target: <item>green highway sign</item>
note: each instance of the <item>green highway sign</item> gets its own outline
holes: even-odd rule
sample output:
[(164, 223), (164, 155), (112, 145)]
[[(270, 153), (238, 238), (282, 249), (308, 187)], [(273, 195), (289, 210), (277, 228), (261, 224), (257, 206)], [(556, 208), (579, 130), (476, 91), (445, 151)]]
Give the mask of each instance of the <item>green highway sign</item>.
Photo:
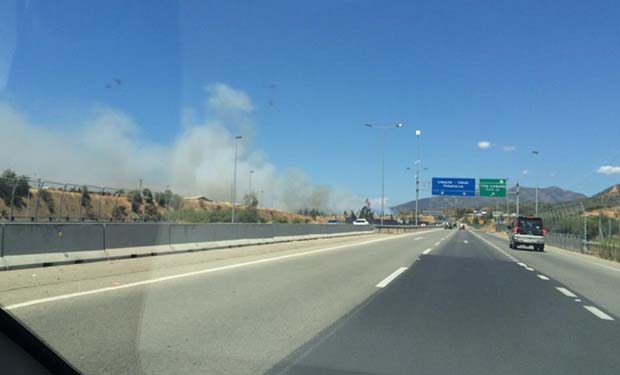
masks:
[(482, 197), (506, 197), (506, 179), (479, 179), (479, 195)]

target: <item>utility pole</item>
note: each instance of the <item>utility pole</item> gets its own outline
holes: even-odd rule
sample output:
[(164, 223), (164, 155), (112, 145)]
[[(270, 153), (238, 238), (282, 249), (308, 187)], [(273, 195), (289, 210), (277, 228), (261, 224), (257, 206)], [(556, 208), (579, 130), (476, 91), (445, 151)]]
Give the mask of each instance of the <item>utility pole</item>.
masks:
[(516, 188), (516, 214), (517, 218), (519, 216), (520, 204), (519, 197), (519, 193), (520, 187), (518, 182), (517, 181)]

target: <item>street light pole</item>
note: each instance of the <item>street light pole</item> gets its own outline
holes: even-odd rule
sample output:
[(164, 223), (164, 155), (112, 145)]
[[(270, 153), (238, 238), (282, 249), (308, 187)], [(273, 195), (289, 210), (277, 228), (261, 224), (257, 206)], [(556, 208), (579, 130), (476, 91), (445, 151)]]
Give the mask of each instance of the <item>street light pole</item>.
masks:
[(392, 128), (401, 128), (403, 125), (400, 123), (392, 126), (379, 126), (371, 124), (365, 124), (367, 127), (380, 129), (382, 134), (381, 135), (381, 215), (380, 222), (382, 226), (384, 222), (384, 181), (385, 153), (384, 149), (385, 145), (385, 130)]
[(415, 165), (416, 163), (416, 190), (415, 221), (415, 226), (419, 225), (419, 218), (418, 220), (419, 212), (419, 175), (420, 153), (420, 140), (421, 132), (420, 130), (416, 130), (417, 148), (417, 159)]
[(235, 223), (235, 217), (236, 195), (236, 189), (237, 170), (238, 148), (238, 143), (242, 138), (242, 136), (236, 136), (235, 139), (235, 149), (234, 168), (233, 185), (232, 202), (232, 206), (231, 223)]
[(384, 159), (385, 153), (385, 129), (382, 129), (381, 134), (382, 132), (381, 139), (381, 215), (380, 222), (382, 226), (384, 223), (384, 177), (385, 157)]
[(516, 184), (516, 217), (519, 217), (520, 211), (520, 199), (519, 195), (520, 191), (520, 186), (518, 181)]
[(250, 170), (249, 175), (249, 194), (252, 194), (252, 176), (254, 172), (254, 170)]
[[(432, 190), (431, 188), (431, 193), (429, 196), (429, 210), (428, 210), (430, 215), (433, 216), (432, 209)], [(429, 169), (428, 167), (424, 167), (423, 170), (425, 171), (429, 171)], [(424, 183), (428, 184), (428, 180), (424, 180), (427, 181)], [(426, 187), (428, 190), (428, 185)]]
[[(538, 217), (538, 198), (539, 180), (539, 176), (538, 165), (535, 165), (535, 173), (536, 177), (535, 178), (536, 182), (535, 191), (535, 216)], [(532, 154), (537, 156), (539, 155), (539, 151), (538, 150), (534, 150), (533, 149)]]

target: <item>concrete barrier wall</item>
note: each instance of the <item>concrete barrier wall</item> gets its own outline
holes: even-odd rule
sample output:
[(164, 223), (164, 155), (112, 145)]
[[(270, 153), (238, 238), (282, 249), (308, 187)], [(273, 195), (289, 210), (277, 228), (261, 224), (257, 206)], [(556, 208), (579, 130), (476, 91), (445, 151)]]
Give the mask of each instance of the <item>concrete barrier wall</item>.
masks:
[(171, 244), (198, 243), (202, 242), (215, 241), (216, 235), (216, 227), (210, 224), (172, 224), (170, 227), (170, 240)]
[(237, 246), (343, 235), (375, 231), (373, 226), (294, 224), (231, 224), (227, 223), (195, 224), (134, 223), (128, 224), (99, 224), (71, 223), (67, 224), (49, 223), (7, 223), (0, 225), (0, 268), (13, 268), (23, 266), (74, 262), (84, 260), (99, 260), (182, 251), (202, 250)]
[(104, 232), (102, 226), (98, 224), (17, 224), (13, 225), (4, 225), (4, 244), (3, 255), (16, 255), (26, 253), (32, 254), (52, 252), (66, 252), (83, 251), (104, 249)]
[(116, 248), (137, 247), (149, 246), (170, 245), (170, 224), (164, 224), (144, 223), (142, 224), (105, 224), (105, 230), (106, 248), (112, 249)]
[(7, 267), (13, 267), (33, 263), (51, 263), (72, 262), (84, 260), (107, 258), (105, 250), (104, 227), (100, 224), (16, 224), (3, 224), (2, 243), (2, 256)]

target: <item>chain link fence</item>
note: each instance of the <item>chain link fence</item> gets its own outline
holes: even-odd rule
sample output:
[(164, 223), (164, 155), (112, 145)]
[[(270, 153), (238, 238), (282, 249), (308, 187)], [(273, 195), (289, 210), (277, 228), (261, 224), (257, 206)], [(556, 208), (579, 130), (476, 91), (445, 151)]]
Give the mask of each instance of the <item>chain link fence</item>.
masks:
[(125, 189), (81, 184), (58, 182), (40, 179), (33, 179), (26, 176), (17, 176), (9, 171), (5, 171), (0, 178), (0, 221), (20, 221), (37, 222), (41, 221), (60, 222), (118, 222), (163, 221), (179, 220), (181, 211), (183, 207), (183, 198), (174, 194), (169, 190), (162, 192), (153, 192), (147, 188), (141, 189)]
[(611, 195), (591, 198), (583, 201), (559, 204), (545, 207), (540, 213), (548, 232), (546, 241), (550, 245), (574, 251), (593, 254), (608, 259), (620, 261), (620, 196)]

